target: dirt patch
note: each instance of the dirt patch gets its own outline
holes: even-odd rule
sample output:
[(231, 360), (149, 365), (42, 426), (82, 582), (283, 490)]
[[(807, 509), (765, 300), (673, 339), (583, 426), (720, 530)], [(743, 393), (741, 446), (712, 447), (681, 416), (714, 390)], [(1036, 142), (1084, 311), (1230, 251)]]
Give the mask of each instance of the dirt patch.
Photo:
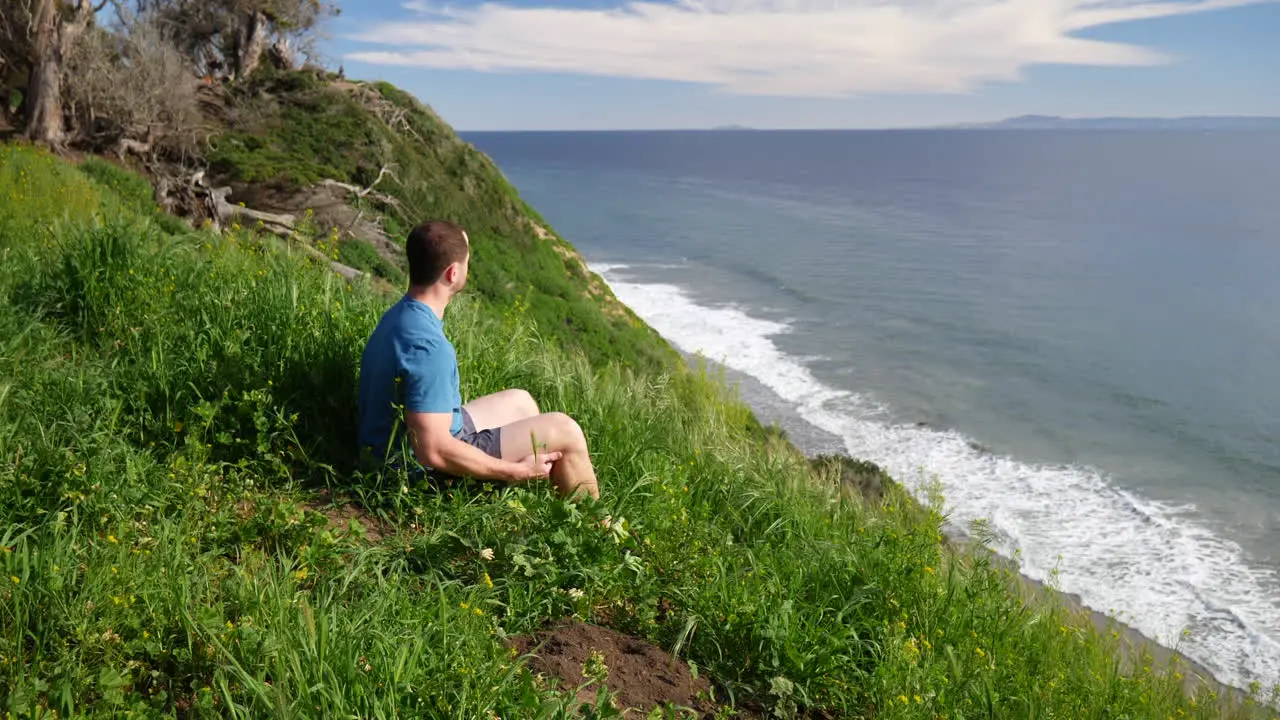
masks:
[(348, 501), (337, 505), (329, 493), (323, 492), (313, 501), (305, 504), (306, 509), (324, 514), (328, 520), (328, 530), (338, 532), (351, 532), (353, 521), (362, 528), (366, 539), (372, 543), (377, 543), (392, 531), (391, 527), (359, 506)]
[(554, 239), (554, 234), (547, 229), (535, 222), (529, 220), (529, 223), (535, 235), (541, 240), (550, 240)]
[[(513, 638), (509, 643), (522, 654), (534, 653), (527, 664), (532, 672), (558, 678), (562, 689), (572, 690), (585, 682), (582, 670), (594, 650), (599, 652), (607, 669), (606, 687), (616, 694), (616, 703), (627, 711), (627, 717), (640, 717), (657, 706), (693, 710), (697, 717), (708, 717), (716, 710), (709, 700), (710, 685), (706, 677), (694, 678), (686, 663), (648, 642), (602, 627), (574, 620), (559, 623), (543, 631)], [(594, 702), (595, 687), (578, 695), (581, 702)]]

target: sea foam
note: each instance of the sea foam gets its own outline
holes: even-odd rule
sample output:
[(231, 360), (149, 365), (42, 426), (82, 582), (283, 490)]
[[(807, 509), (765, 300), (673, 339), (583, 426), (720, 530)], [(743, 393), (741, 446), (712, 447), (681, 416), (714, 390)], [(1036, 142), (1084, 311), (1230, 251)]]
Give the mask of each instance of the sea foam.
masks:
[(1241, 688), (1256, 680), (1266, 688), (1280, 681), (1280, 580), (1274, 572), (1250, 565), (1239, 545), (1198, 525), (1194, 507), (1162, 504), (1122, 490), (1102, 474), (1087, 467), (1035, 464), (984, 451), (959, 432), (891, 423), (883, 409), (859, 394), (825, 385), (801, 361), (783, 352), (770, 338), (791, 331), (789, 324), (754, 317), (741, 305), (700, 306), (689, 293), (675, 285), (627, 281), (627, 265), (592, 264), (620, 299), (678, 348), (749, 375), (791, 404), (800, 416), (822, 430), (841, 437), (850, 455), (876, 462), (918, 495), (935, 482), (941, 487), (950, 521), (964, 528), (979, 519), (987, 522), (997, 551), (1017, 559), (1024, 574), (1079, 596), (1086, 606), (1120, 619), (1154, 640), (1175, 647), (1207, 668), (1221, 681)]

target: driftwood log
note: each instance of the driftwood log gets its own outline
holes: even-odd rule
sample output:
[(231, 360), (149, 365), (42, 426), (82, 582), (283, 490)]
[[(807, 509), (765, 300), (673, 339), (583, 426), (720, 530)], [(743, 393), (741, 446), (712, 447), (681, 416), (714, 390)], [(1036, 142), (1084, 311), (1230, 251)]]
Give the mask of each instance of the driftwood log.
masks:
[[(222, 230), (237, 223), (248, 224), (261, 224), (261, 228), (288, 240), (296, 238), (297, 219), (294, 215), (264, 212), (229, 202), (227, 198), (233, 193), (231, 187), (204, 188), (203, 173), (198, 173), (191, 178), (189, 186), (197, 189), (197, 195), (203, 195), (204, 204), (208, 211), (208, 216), (218, 230)], [(349, 280), (353, 280), (365, 276), (365, 272), (333, 260), (317, 249), (306, 243), (298, 243), (298, 247), (318, 261), (326, 262), (334, 272)]]
[(222, 228), (234, 222), (242, 222), (246, 218), (252, 222), (243, 224), (261, 223), (263, 228), (279, 235), (288, 236), (294, 232), (297, 221), (296, 217), (290, 214), (276, 214), (256, 210), (230, 203), (227, 199), (233, 191), (231, 187), (221, 187), (208, 190), (209, 203), (212, 213)]
[(322, 179), (318, 185), (341, 189), (360, 198), (369, 197), (385, 205), (398, 207), (400, 203), (398, 199), (385, 193), (375, 192), (374, 188), (382, 181), (385, 176), (390, 175), (395, 179), (396, 176), (389, 166), (383, 166), (374, 181), (367, 187), (363, 189), (355, 185), (331, 179)]
[[(297, 238), (298, 220), (296, 216), (286, 213), (274, 213), (253, 209), (228, 200), (234, 190), (229, 186), (211, 187), (207, 184), (204, 171), (186, 173), (173, 171), (159, 172), (153, 167), (156, 201), (165, 211), (185, 217), (198, 223), (207, 219), (217, 231), (222, 231), (236, 224), (244, 226), (257, 226), (290, 242)], [(368, 274), (331, 259), (319, 250), (302, 241), (296, 246), (315, 259), (327, 263), (334, 272), (350, 281)], [(328, 180), (321, 183), (339, 187), (361, 196), (372, 194), (373, 186), (363, 189)]]
[[(210, 201), (223, 228), (230, 222), (236, 222), (245, 217), (255, 223), (261, 223), (262, 228), (288, 239), (294, 238), (297, 220), (292, 214), (276, 214), (251, 209), (227, 202), (231, 187), (213, 188), (209, 192)], [(331, 259), (317, 249), (306, 243), (297, 245), (315, 259), (328, 263), (331, 269), (348, 280), (352, 280), (364, 276), (364, 272)]]

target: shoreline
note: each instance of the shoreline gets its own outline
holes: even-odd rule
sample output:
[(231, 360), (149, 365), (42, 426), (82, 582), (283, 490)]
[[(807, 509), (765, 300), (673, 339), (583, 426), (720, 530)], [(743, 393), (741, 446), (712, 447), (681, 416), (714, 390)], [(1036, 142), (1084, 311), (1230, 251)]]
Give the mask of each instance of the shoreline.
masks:
[[(1061, 606), (1070, 616), (1087, 619), (1094, 630), (1101, 636), (1114, 632), (1118, 633), (1117, 644), (1124, 671), (1132, 670), (1135, 657), (1148, 653), (1152, 667), (1168, 671), (1175, 662), (1183, 676), (1183, 688), (1189, 697), (1204, 689), (1215, 692), (1221, 704), (1241, 704), (1248, 696), (1248, 690), (1221, 681), (1204, 665), (1181, 651), (1149, 637), (1124, 621), (1088, 606), (1078, 594), (1052, 587), (1022, 572), (1015, 560), (990, 549), (975, 547), (970, 539), (953, 529), (944, 533), (945, 543), (954, 550), (971, 553), (987, 552), (995, 565), (1010, 570), (1018, 580), (1016, 590), (1026, 604), (1052, 603)], [(913, 498), (909, 490), (903, 487), (904, 491)]]
[[(1171, 647), (1161, 644), (1127, 623), (1085, 604), (1079, 594), (1048, 587), (1045, 583), (1024, 574), (1013, 559), (1001, 555), (994, 549), (986, 548), (1000, 564), (1022, 579), (1023, 597), (1046, 597), (1052, 592), (1054, 600), (1073, 615), (1079, 615), (1101, 634), (1119, 633), (1121, 662), (1146, 650), (1155, 667), (1167, 667), (1176, 660), (1187, 692), (1202, 688), (1216, 692), (1219, 702), (1237, 704), (1249, 696), (1248, 689), (1219, 680), (1204, 664)], [(802, 456), (811, 459), (819, 455), (842, 455), (855, 459), (840, 436), (809, 421), (793, 403), (750, 373), (724, 364), (704, 354), (687, 350), (668, 337), (662, 337), (683, 357), (687, 366), (694, 367), (701, 365), (711, 374), (720, 374), (723, 380), (749, 409), (761, 426), (773, 426), (783, 431), (785, 443)], [(951, 544), (972, 545), (961, 528), (952, 527), (943, 529)], [(923, 502), (903, 484), (894, 480), (917, 503)], [(1271, 691), (1271, 687), (1261, 687), (1259, 701)], [(591, 270), (600, 273), (597, 264)]]
[(1230, 700), (1243, 701), (1248, 694), (1245, 690), (1225, 683), (1218, 679), (1205, 666), (1181, 652), (1144, 635), (1140, 631), (1124, 622), (1085, 605), (1078, 595), (1052, 588), (1018, 571), (1021, 584), (1029, 590), (1034, 603), (1036, 596), (1053, 595), (1071, 614), (1087, 614), (1094, 629), (1100, 634), (1114, 631), (1119, 633), (1119, 642), (1122, 659), (1127, 662), (1144, 651), (1149, 652), (1154, 667), (1167, 668), (1176, 661), (1183, 676), (1183, 686), (1190, 696), (1202, 688), (1207, 688), (1217, 693), (1220, 701)]
[[(1247, 689), (1229, 684), (1217, 678), (1205, 665), (1182, 652), (1149, 637), (1128, 623), (1087, 605), (1079, 594), (1052, 587), (1024, 573), (1015, 560), (990, 548), (978, 547), (960, 526), (943, 524), (944, 545), (955, 551), (988, 553), (995, 565), (1010, 570), (1018, 579), (1018, 588), (1023, 600), (1030, 603), (1057, 603), (1071, 615), (1087, 620), (1099, 635), (1115, 632), (1120, 634), (1117, 640), (1122, 664), (1147, 651), (1154, 667), (1167, 668), (1176, 661), (1183, 676), (1183, 689), (1190, 695), (1204, 688), (1217, 694), (1219, 703), (1241, 704), (1248, 696)], [(701, 358), (708, 366), (724, 372), (726, 384), (737, 387), (740, 400), (747, 405), (762, 425), (775, 424), (786, 434), (785, 442), (809, 461), (822, 454), (842, 455), (856, 461), (843, 447), (822, 439), (828, 432), (813, 425), (803, 417), (787, 410), (785, 401), (775, 406), (762, 402), (758, 394), (776, 395), (754, 377), (706, 358)], [(923, 507), (921, 499), (891, 475), (881, 470), (887, 478), (917, 504)], [(698, 362), (698, 356), (679, 350), (689, 364)], [(800, 440), (793, 435), (802, 428), (807, 440)], [(749, 394), (742, 392), (744, 384), (750, 388)], [(1126, 670), (1133, 666), (1126, 663)]]

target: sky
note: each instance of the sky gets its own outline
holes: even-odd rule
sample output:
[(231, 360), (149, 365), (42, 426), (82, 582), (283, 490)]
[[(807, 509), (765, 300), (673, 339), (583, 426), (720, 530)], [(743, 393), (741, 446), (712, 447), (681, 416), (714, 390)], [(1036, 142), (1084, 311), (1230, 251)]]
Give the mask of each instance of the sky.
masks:
[(1280, 0), (341, 0), (341, 14), (325, 26), (324, 63), (358, 79), (387, 80), (413, 93), (459, 130), (694, 129), (736, 124), (759, 128), (900, 128), (987, 121), (1025, 114), (1091, 116), (1280, 115)]

